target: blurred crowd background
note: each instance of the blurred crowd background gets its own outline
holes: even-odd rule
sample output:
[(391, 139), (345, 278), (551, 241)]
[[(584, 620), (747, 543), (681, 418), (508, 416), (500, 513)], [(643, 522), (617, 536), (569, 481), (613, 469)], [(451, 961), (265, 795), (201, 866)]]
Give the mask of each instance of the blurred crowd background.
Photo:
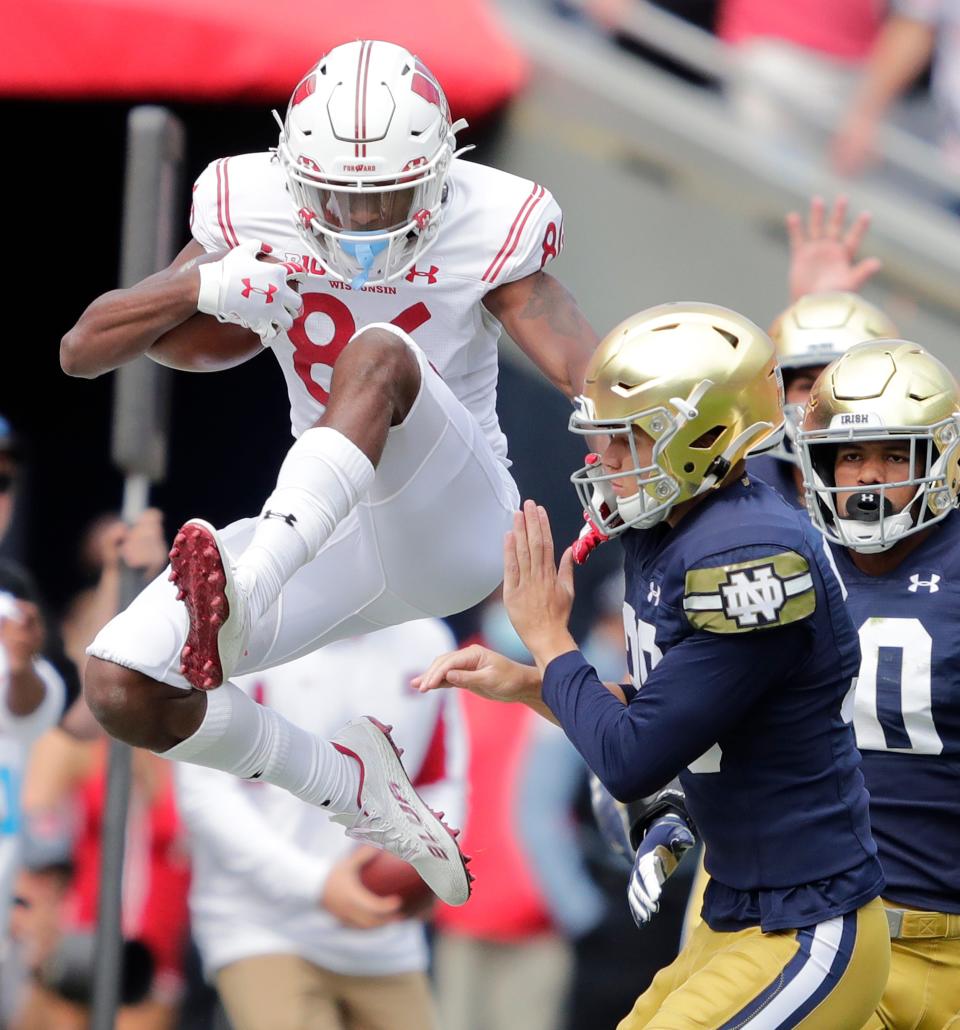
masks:
[[(58, 367), (58, 341), (93, 297), (117, 284), (127, 112), (135, 103), (163, 103), (185, 124), (187, 184), (215, 157), (270, 147), (277, 134), (270, 112), (320, 53), (344, 39), (362, 36), (395, 40), (418, 53), (440, 78), (476, 159), (546, 183), (564, 208), (566, 248), (555, 269), (601, 334), (628, 314), (657, 302), (694, 299), (727, 304), (766, 326), (791, 299), (784, 215), (816, 196), (850, 195), (852, 207), (874, 215), (864, 251), (884, 261), (865, 291), (911, 337), (958, 369), (960, 290), (960, 8), (946, 0), (539, 0), (365, 3), (362, 11), (306, 12), (293, 3), (38, 3), (13, 11), (0, 50), (0, 90), (8, 139), (7, 371), (0, 389), (0, 556), (9, 575), (0, 591), (42, 602), (50, 658), (56, 650), (72, 704), (86, 644), (117, 607), (121, 562), (150, 577), (163, 567), (170, 533), (197, 513), (219, 525), (252, 512), (269, 491), (290, 438), (284, 386), (266, 358), (215, 376), (174, 375), (169, 473), (135, 527), (120, 521), (121, 476), (110, 464), (111, 376), (89, 382), (66, 378)], [(607, 853), (590, 820), (585, 771), (564, 739), (520, 712), (506, 716), (469, 697), (427, 717), (445, 725), (447, 788), (467, 799), (466, 847), (476, 855), (477, 895), (464, 910), (434, 909), (410, 925), (406, 952), (417, 955), (450, 1030), (611, 1027), (678, 947), (690, 875), (670, 880), (661, 917), (642, 933), (632, 926), (623, 897), (629, 869)], [(23, 838), (9, 927), (0, 927), (0, 1025), (18, 1029), (86, 1026), (104, 794), (104, 744), (81, 707), (73, 707), (66, 725), (39, 734), (21, 771), (1, 779), (0, 833)], [(190, 919), (191, 856), (244, 849), (244, 836), (216, 838), (182, 793), (224, 786), (176, 784), (168, 763), (136, 754), (124, 890), (125, 1002), (122, 1027), (229, 1027), (217, 996), (216, 940), (234, 931), (213, 919), (199, 936)], [(561, 541), (575, 537), (581, 517), (565, 475), (580, 464), (580, 441), (564, 432), (569, 408), (504, 340), (499, 406), (522, 494), (547, 505)], [(606, 679), (624, 675), (617, 555), (602, 549), (580, 576), (574, 629)], [(511, 655), (519, 646), (496, 597), (435, 631), (483, 640)], [(264, 905), (311, 907), (308, 886), (321, 872), (303, 867), (303, 892), (275, 898), (275, 885), (263, 884)], [(290, 814), (275, 842), (306, 849), (314, 830)], [(232, 798), (252, 820), (272, 811), (260, 795)], [(246, 685), (261, 701), (297, 687), (266, 681)], [(176, 249), (187, 241), (188, 196), (183, 196)], [(373, 659), (358, 652), (328, 658), (358, 667)], [(395, 656), (397, 676), (412, 674), (412, 656)], [(315, 726), (321, 732), (325, 700), (318, 690)], [(195, 877), (194, 910), (208, 912)]]

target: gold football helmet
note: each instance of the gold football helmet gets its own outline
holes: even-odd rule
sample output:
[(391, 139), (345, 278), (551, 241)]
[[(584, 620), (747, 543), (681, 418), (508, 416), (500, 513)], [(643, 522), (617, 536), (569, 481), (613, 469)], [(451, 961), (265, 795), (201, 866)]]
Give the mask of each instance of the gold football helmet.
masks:
[[(624, 473), (604, 474), (597, 454), (571, 477), (589, 517), (600, 532), (610, 537), (630, 528), (646, 529), (664, 520), (674, 506), (721, 485), (748, 450), (776, 445), (783, 428), (782, 383), (771, 339), (746, 317), (724, 307), (706, 303), (682, 302), (650, 308), (632, 316), (613, 329), (598, 346), (587, 369), (583, 394), (577, 400), (569, 427), (573, 433), (624, 436), (629, 442), (637, 483), (636, 494), (618, 498), (609, 486), (612, 479), (625, 479)], [(651, 464), (642, 466), (637, 449), (635, 431), (640, 430), (654, 440)]]
[[(816, 527), (831, 541), (864, 553), (884, 551), (906, 537), (942, 520), (957, 505), (960, 486), (960, 388), (948, 368), (917, 344), (901, 340), (883, 340), (857, 344), (826, 368), (813, 386), (797, 438), (808, 510)], [(837, 488), (834, 470), (838, 445), (892, 440), (909, 442), (909, 478), (870, 487), (852, 498), (850, 487)], [(914, 496), (897, 512), (887, 495), (892, 488), (914, 486)], [(847, 499), (838, 510), (838, 494), (847, 495)]]
[[(889, 339), (898, 337), (898, 329), (884, 312), (858, 294), (850, 292), (826, 292), (805, 295), (785, 309), (775, 320), (769, 329), (787, 385), (794, 370), (822, 367), (834, 360), (855, 344), (874, 339)], [(799, 465), (794, 445), (797, 428), (802, 418), (802, 405), (787, 403), (785, 407), (785, 434), (782, 443), (770, 452), (773, 456)]]

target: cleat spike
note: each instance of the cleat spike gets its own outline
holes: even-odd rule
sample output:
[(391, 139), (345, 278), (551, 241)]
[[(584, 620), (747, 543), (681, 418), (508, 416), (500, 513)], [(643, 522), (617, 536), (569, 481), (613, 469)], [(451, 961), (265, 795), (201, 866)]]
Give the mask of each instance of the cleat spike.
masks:
[(189, 645), (185, 645), (182, 649), (181, 654), (182, 658), (185, 660), (190, 657), (193, 652), (193, 648)]
[(208, 690), (216, 686), (212, 678), (208, 677), (203, 681), (203, 688)]
[(172, 560), (176, 559), (181, 554), (180, 548), (174, 546), (170, 551), (168, 557)]
[(216, 614), (211, 615), (209, 619), (209, 625), (215, 629), (219, 629), (222, 625), (224, 621), (222, 615)]
[(171, 570), (168, 576), (168, 581), (176, 583), (180, 579), (180, 574), (175, 570)]
[(185, 534), (181, 531), (175, 536), (174, 543), (176, 547), (180, 547), (187, 542), (187, 538)]
[(186, 596), (186, 590), (180, 589), (177, 594), (177, 600), (180, 601), (184, 600)]
[(214, 664), (212, 660), (207, 660), (203, 665), (201, 671), (205, 673), (209, 673), (214, 669)]

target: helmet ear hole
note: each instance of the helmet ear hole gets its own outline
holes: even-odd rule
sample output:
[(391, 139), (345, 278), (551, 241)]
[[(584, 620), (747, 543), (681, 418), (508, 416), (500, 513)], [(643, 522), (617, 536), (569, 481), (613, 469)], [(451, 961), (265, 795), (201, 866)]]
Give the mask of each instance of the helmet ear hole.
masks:
[(685, 473), (689, 474), (693, 472), (695, 468), (694, 462), (686, 462), (683, 467)]
[(689, 445), (691, 449), (705, 450), (711, 448), (716, 442), (726, 431), (728, 427), (721, 425), (716, 425), (706, 431)]

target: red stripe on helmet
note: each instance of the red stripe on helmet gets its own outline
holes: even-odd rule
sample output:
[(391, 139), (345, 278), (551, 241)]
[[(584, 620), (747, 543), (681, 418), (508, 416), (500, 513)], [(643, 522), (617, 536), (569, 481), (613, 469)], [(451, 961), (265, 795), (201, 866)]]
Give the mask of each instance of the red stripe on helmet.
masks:
[(316, 76), (311, 74), (300, 83), (296, 88), (291, 99), (291, 107), (296, 106), (315, 92), (316, 84)]

